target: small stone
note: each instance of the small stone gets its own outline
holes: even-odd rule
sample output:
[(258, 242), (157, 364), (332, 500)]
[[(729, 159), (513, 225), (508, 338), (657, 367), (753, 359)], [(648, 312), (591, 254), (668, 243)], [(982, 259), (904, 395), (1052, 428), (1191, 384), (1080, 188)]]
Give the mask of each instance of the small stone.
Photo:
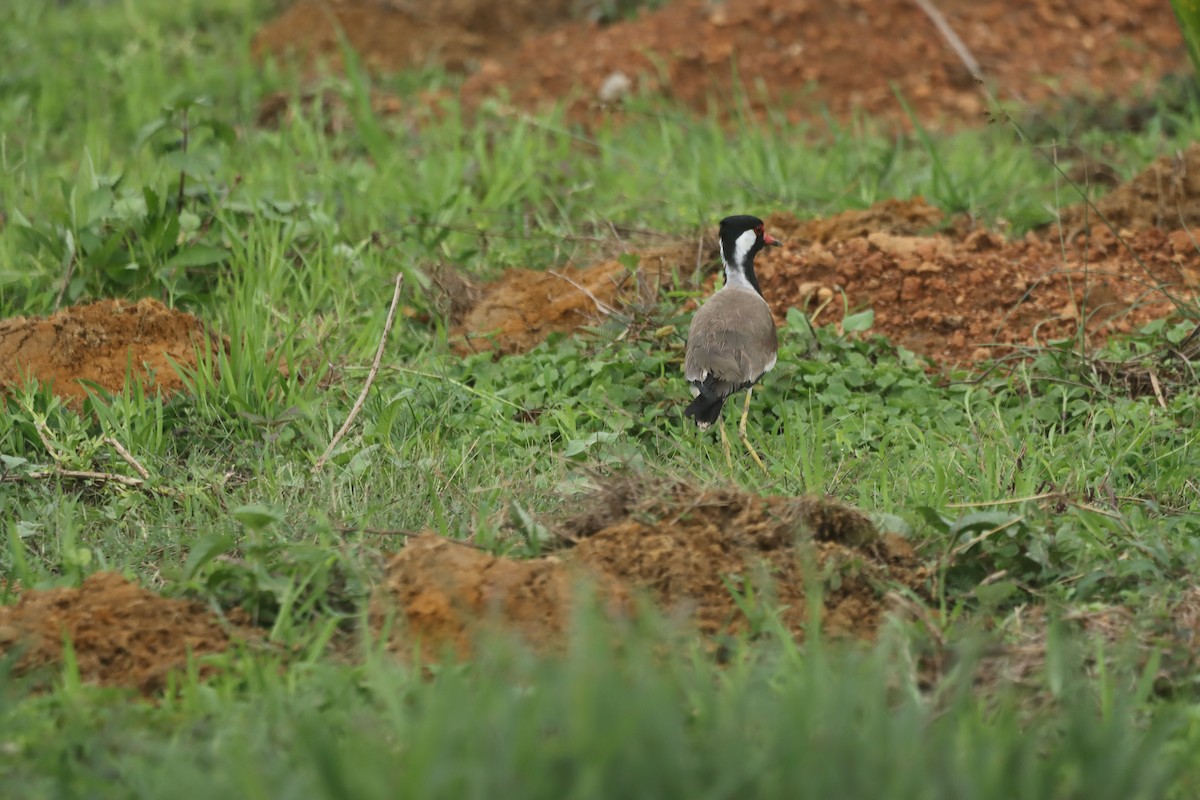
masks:
[(604, 103), (613, 103), (619, 101), (629, 94), (633, 87), (632, 81), (623, 71), (615, 71), (605, 79), (598, 92), (598, 99)]

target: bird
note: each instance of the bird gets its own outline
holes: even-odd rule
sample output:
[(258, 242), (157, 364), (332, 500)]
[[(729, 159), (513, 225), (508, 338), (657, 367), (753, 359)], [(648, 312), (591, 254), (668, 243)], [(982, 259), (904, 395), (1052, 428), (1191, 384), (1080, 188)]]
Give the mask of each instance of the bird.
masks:
[[(689, 326), (685, 351), (684, 372), (694, 398), (684, 411), (703, 431), (719, 420), (726, 400), (734, 393), (745, 389), (746, 397), (738, 429), (739, 436), (755, 463), (766, 473), (766, 468), (746, 436), (746, 426), (753, 386), (776, 365), (778, 344), (775, 322), (754, 270), (754, 257), (766, 246), (780, 246), (781, 242), (765, 232), (763, 220), (751, 215), (735, 215), (724, 218), (719, 225), (719, 239), (724, 272), (724, 284), (696, 312)], [(721, 437), (727, 461), (732, 466), (727, 436), (721, 425)]]

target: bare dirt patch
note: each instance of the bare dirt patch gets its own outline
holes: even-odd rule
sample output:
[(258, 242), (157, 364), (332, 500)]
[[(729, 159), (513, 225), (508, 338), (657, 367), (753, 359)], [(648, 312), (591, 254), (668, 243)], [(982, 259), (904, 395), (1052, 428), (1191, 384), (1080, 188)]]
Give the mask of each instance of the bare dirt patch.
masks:
[[(1186, 230), (1150, 228), (1112, 230), (1094, 225), (1089, 233), (1055, 228), (1011, 242), (998, 233), (947, 222), (939, 210), (918, 199), (886, 200), (873, 207), (808, 221), (781, 212), (767, 216), (767, 226), (785, 245), (762, 252), (757, 265), (762, 288), (781, 325), (790, 307), (802, 309), (819, 325), (839, 324), (844, 310), (874, 309), (874, 332), (948, 367), (1004, 356), (1015, 349), (1076, 337), (1082, 324), (1087, 347), (1176, 312), (1176, 301), (1192, 302), (1200, 295), (1200, 247)], [(694, 272), (697, 246), (694, 242), (645, 254), (632, 297), (626, 289), (635, 285), (628, 270), (614, 260), (586, 268), (565, 267), (557, 273), (517, 270), (475, 290), (473, 305), (456, 316), (455, 349), (463, 353), (489, 346), (502, 354), (528, 351), (553, 331), (570, 332), (599, 323), (605, 316), (597, 302), (619, 309), (653, 300), (655, 292)], [(702, 260), (712, 271), (704, 287), (709, 292), (721, 281), (715, 242), (706, 240)], [(1138, 208), (1113, 201), (1104, 207), (1116, 217), (1140, 222)], [(1199, 203), (1200, 191), (1183, 194), (1183, 204)], [(1148, 178), (1142, 174), (1131, 185), (1144, 185)], [(1140, 199), (1120, 186), (1116, 193)]]
[(612, 312), (655, 302), (662, 287), (674, 282), (674, 273), (694, 268), (695, 244), (650, 249), (640, 254), (637, 270), (632, 271), (618, 260), (608, 260), (586, 268), (567, 266), (547, 271), (523, 269), (510, 270), (499, 280), (485, 285), (472, 294), (470, 303), (460, 309), (452, 335), (455, 351), (464, 353), (493, 349), (500, 353), (524, 352), (542, 342), (553, 332), (569, 333), (600, 323)]
[[(869, 232), (855, 229), (852, 236), (807, 242), (799, 238), (763, 254), (758, 272), (764, 293), (781, 320), (791, 306), (815, 315), (815, 324), (835, 324), (842, 318), (843, 301), (851, 311), (868, 307), (875, 310), (874, 332), (948, 367), (1004, 356), (1015, 347), (1036, 346), (1076, 336), (1082, 324), (1089, 348), (1116, 333), (1128, 333), (1150, 321), (1166, 317), (1177, 309), (1171, 297), (1193, 301), (1200, 290), (1200, 250), (1181, 232), (1170, 233), (1156, 229), (1123, 232), (1122, 241), (1105, 228), (1064, 241), (1032, 235), (1013, 242), (987, 230), (912, 235), (883, 226)], [(803, 230), (803, 224), (775, 214), (770, 223)]]
[(391, 649), (409, 653), (415, 639), (434, 656), (447, 647), (461, 657), (467, 657), (482, 625), (489, 624), (520, 636), (526, 643), (539, 648), (557, 648), (569, 622), (573, 597), (581, 580), (591, 577), (618, 611), (628, 598), (622, 587), (599, 576), (574, 570), (560, 558), (521, 560), (498, 557), (442, 537), (427, 534), (412, 541), (389, 561), (383, 582), (371, 600), (371, 624), (376, 633), (393, 624), (388, 642)]
[(866, 211), (850, 211), (820, 220), (798, 220), (786, 214), (770, 215), (767, 224), (785, 240), (785, 247), (763, 252), (759, 272), (764, 291), (782, 320), (789, 306), (814, 312), (831, 299), (817, 315), (817, 325), (841, 321), (843, 293), (850, 310), (867, 307), (875, 309), (875, 332), (947, 366), (1007, 355), (1015, 347), (1033, 346), (1077, 336), (1082, 325), (1088, 347), (1176, 312), (1178, 302), (1195, 303), (1200, 294), (1200, 241), (1192, 231), (1200, 228), (1200, 145), (1192, 145), (1182, 152), (1162, 158), (1093, 203), (1106, 223), (1082, 202), (1063, 210), (1058, 223), (1016, 241), (964, 224), (946, 224), (939, 211), (919, 200), (887, 200)]
[[(825, 107), (839, 120), (861, 112), (907, 126), (910, 121), (892, 92), (894, 84), (926, 127), (983, 124), (986, 103), (966, 68), (917, 5), (909, 0), (814, 2), (810, 0), (748, 0), (739, 3), (675, 0), (629, 20), (603, 25), (593, 22), (587, 3), (465, 0), (436, 4), (397, 3), (380, 0), (300, 1), (264, 27), (253, 42), (256, 54), (297, 52), (309, 63), (318, 58), (339, 64), (338, 27), (369, 67), (388, 72), (436, 62), (469, 75), (461, 95), (469, 107), (503, 92), (524, 109), (568, 101), (575, 119), (596, 119), (600, 98), (621, 95), (612, 86), (668, 96), (698, 111), (735, 112), (733, 67), (751, 113), (762, 112), (771, 103), (796, 122)], [(1169, 73), (1187, 69), (1186, 51), (1170, 8), (1158, 0), (974, 0), (948, 0), (936, 3), (984, 71), (1016, 106), (1042, 107), (1076, 97), (1135, 98)]]
[(124, 389), (127, 371), (148, 389), (170, 394), (185, 388), (171, 362), (194, 369), (197, 365), (196, 352), (223, 346), (202, 321), (192, 315), (166, 307), (151, 298), (137, 301), (107, 300), (63, 310), (47, 318), (18, 317), (0, 321), (0, 393), (31, 378), (77, 407), (87, 395), (86, 383), (93, 383), (109, 393), (119, 393)]
[(418, 538), (390, 561), (385, 580), (372, 602), (372, 626), (378, 631), (394, 609), (399, 623), (390, 640), (394, 648), (410, 649), (413, 635), (434, 650), (447, 645), (464, 655), (481, 623), (490, 620), (514, 631), (537, 648), (557, 643), (570, 618), (572, 597), (579, 578), (588, 579), (614, 613), (628, 613), (631, 593), (644, 593), (665, 613), (690, 619), (704, 635), (714, 636), (749, 631), (757, 623), (739, 608), (736, 592), (757, 596), (757, 608), (775, 610), (791, 633), (802, 638), (809, 623), (807, 606), (811, 579), (821, 581), (823, 631), (829, 635), (871, 639), (894, 601), (893, 589), (922, 596), (929, 573), (905, 540), (892, 534), (880, 534), (864, 515), (826, 498), (764, 498), (733, 490), (704, 490), (682, 484), (651, 481), (616, 491), (629, 501), (612, 505), (612, 487), (598, 493), (588, 510), (560, 526), (576, 545), (551, 557), (522, 561), (490, 556), (433, 536)]
[[(147, 695), (162, 691), (171, 672), (185, 668), (189, 655), (195, 657), (226, 651), (234, 640), (256, 637), (238, 612), (230, 614), (232, 622), (223, 622), (201, 603), (163, 598), (132, 583), (115, 573), (98, 573), (88, 577), (79, 589), (24, 590), (15, 606), (0, 606), (0, 657), (16, 652), (15, 673), (57, 672), (63, 665), (63, 637), (70, 639), (81, 680), (92, 685), (132, 687)], [(199, 666), (201, 677), (215, 671), (211, 665)]]
[[(491, 95), (503, 88), (519, 106), (530, 107), (572, 99), (570, 109), (580, 119), (594, 115), (604, 82), (618, 71), (634, 81), (636, 90), (666, 95), (694, 109), (726, 114), (739, 112), (738, 89), (752, 111), (783, 110), (794, 123), (825, 107), (841, 120), (861, 111), (907, 126), (909, 121), (892, 88), (903, 94), (921, 123), (934, 128), (985, 122), (986, 103), (965, 67), (917, 4), (903, 0), (822, 3), (809, 0), (759, 0), (715, 4), (702, 0), (677, 0), (635, 20), (600, 28), (578, 22), (526, 40), (513, 59), (487, 64), (463, 86), (467, 99)], [(1091, 2), (1085, 0), (959, 1), (938, 3), (950, 24), (1006, 98), (1039, 107), (1074, 96), (1130, 97), (1168, 73), (1186, 67), (1186, 54), (1172, 14), (1155, 0)]]
[(760, 608), (771, 608), (794, 635), (802, 638), (809, 623), (808, 594), (812, 578), (821, 581), (823, 633), (834, 636), (873, 638), (893, 602), (888, 593), (897, 589), (923, 594), (929, 574), (903, 538), (879, 532), (866, 516), (827, 497), (762, 497), (731, 489), (704, 490), (683, 484), (650, 483), (640, 489), (640, 499), (626, 509), (623, 517), (589, 534), (577, 529), (580, 540), (569, 556), (579, 563), (649, 593), (659, 607), (670, 612), (687, 612), (707, 635), (746, 631), (752, 623), (738, 607), (734, 592), (757, 594)]
[(1200, 144), (1193, 143), (1184, 150), (1158, 159), (1127, 183), (1122, 184), (1093, 203), (1094, 209), (1081, 202), (1065, 210), (1060, 216), (1061, 228), (1070, 233), (1078, 232), (1089, 226), (1095, 229), (1110, 225), (1118, 230), (1142, 230), (1152, 228), (1197, 230), (1200, 226)]
[(438, 63), (455, 72), (476, 69), (483, 58), (502, 56), (514, 50), (521, 38), (547, 29), (567, 19), (576, 4), (570, 0), (510, 0), (500, 3), (477, 0), (453, 0), (437, 3), (403, 3), (380, 0), (300, 0), (261, 29), (252, 44), (255, 55), (295, 53), (310, 65), (322, 59), (337, 67), (342, 63), (339, 29), (367, 66), (386, 73)]

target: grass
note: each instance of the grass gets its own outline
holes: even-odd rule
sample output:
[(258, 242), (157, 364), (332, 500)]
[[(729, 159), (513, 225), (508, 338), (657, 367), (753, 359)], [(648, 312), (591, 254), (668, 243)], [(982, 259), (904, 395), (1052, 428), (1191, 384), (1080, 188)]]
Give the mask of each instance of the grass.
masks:
[[(406, 274), (404, 303), (419, 313), (437, 309), (428, 268), (443, 261), (485, 278), (511, 266), (547, 266), (619, 245), (608, 226), (680, 235), (705, 228), (733, 207), (824, 214), (914, 194), (1021, 233), (1044, 222), (1071, 189), (1005, 125), (947, 137), (893, 138), (866, 119), (833, 131), (744, 122), (733, 131), (645, 101), (626, 124), (578, 133), (553, 113), (525, 118), (495, 105), (469, 120), (452, 102), (409, 119), (372, 116), (363, 75), (324, 79), (353, 122), (329, 136), (326, 109), (311, 106), (279, 131), (254, 126), (260, 97), (301, 91), (294, 72), (250, 61), (248, 37), (271, 3), (11, 3), (0, 10), (0, 44), (17, 65), (0, 79), (0, 208), (0, 316), (46, 313), (54, 304), (103, 296), (160, 296), (205, 318), (232, 337), (215, 379), (202, 370), (189, 393), (168, 403), (133, 389), (74, 414), (34, 387), (14, 394), (0, 420), (1, 475), (24, 475), (52, 464), (133, 474), (102, 440), (111, 435), (151, 471), (152, 492), (32, 478), (0, 483), (0, 587), (74, 585), (96, 569), (117, 569), (170, 593), (248, 607), (290, 657), (251, 650), (229, 654), (221, 677), (181, 676), (177, 693), (152, 706), (62, 676), (42, 695), (0, 669), (0, 783), (8, 796), (454, 796), (618, 796), (1187, 797), (1197, 784), (1195, 693), (1181, 672), (1155, 686), (1151, 667), (1099, 640), (1053, 643), (1036, 693), (1052, 701), (1030, 710), (1027, 686), (971, 687), (971, 636), (962, 637), (962, 671), (930, 692), (919, 681), (931, 634), (899, 626), (874, 646), (796, 645), (779, 633), (741, 644), (721, 669), (666, 628), (618, 630), (626, 649), (613, 653), (605, 622), (582, 621), (565, 658), (539, 658), (499, 641), (478, 661), (422, 674), (378, 653), (346, 666), (324, 650), (335, 630), (354, 630), (379, 557), (395, 540), (340, 528), (432, 529), (520, 555), (534, 547), (507, 524), (513, 502), (536, 514), (556, 509), (584, 466), (649, 469), (780, 493), (825, 492), (883, 516), (939, 561), (934, 589), (949, 637), (958, 619), (1004, 618), (1027, 603), (1061, 611), (1112, 603), (1161, 611), (1200, 565), (1195, 386), (1180, 385), (1166, 408), (1094, 381), (1086, 361), (1052, 350), (1008, 376), (932, 378), (914, 357), (881, 341), (788, 322), (777, 369), (757, 393), (755, 442), (774, 464), (768, 479), (739, 464), (731, 475), (710, 440), (680, 433), (679, 338), (560, 338), (519, 357), (449, 356), (443, 327), (399, 319), (382, 372), (357, 424), (322, 475), (309, 472), (355, 399), (381, 330), (395, 272)], [(1109, 146), (1125, 175), (1200, 132), (1200, 112), (1163, 113), (1141, 133), (1078, 132), (1081, 144)], [(453, 77), (426, 72), (381, 81), (407, 99), (429, 85), (454, 87)], [(1173, 322), (1141, 339), (1141, 348), (1190, 328)], [(685, 326), (674, 308), (660, 307), (654, 322)], [(172, 214), (183, 171), (186, 213)]]
[[(549, 665), (498, 642), (477, 666), (447, 669), (430, 682), (374, 659), (356, 670), (298, 669), (284, 682), (263, 671), (236, 693), (184, 686), (183, 698), (157, 708), (107, 704), (93, 693), (67, 690), (4, 715), (5, 729), (25, 734), (13, 745), (23, 758), (12, 772), (29, 798), (68, 794), (206, 797), (222, 794), (249, 797), (486, 797), (515, 793), (525, 796), (630, 797), (824, 796), (869, 794), (884, 785), (892, 798), (925, 797), (1089, 796), (1120, 798), (1156, 796), (1179, 771), (1181, 758), (1163, 758), (1164, 744), (1181, 723), (1162, 716), (1147, 724), (1140, 737), (1128, 737), (1133, 701), (1119, 694), (1103, 717), (1086, 698), (1065, 696), (1058, 714), (1029, 716), (1009, 702), (982, 717), (967, 690), (955, 689), (932, 705), (912, 686), (888, 686), (888, 652), (858, 655), (783, 650), (766, 656), (746, 651), (734, 669), (718, 678), (697, 662), (653, 656), (642, 638), (617, 659), (594, 621), (581, 626), (583, 637), (567, 660)], [(90, 772), (104, 772), (108, 786), (85, 782)]]

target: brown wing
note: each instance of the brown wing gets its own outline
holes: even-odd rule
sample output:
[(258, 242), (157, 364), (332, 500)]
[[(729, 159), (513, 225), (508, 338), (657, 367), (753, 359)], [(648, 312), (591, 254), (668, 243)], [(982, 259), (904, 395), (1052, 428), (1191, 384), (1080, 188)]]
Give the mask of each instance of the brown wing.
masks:
[(730, 289), (718, 292), (696, 312), (689, 330), (685, 361), (685, 377), (689, 382), (706, 381), (710, 375), (719, 382), (718, 393), (726, 394), (757, 380), (774, 365), (777, 349), (777, 335), (775, 325), (766, 302), (755, 292)]

